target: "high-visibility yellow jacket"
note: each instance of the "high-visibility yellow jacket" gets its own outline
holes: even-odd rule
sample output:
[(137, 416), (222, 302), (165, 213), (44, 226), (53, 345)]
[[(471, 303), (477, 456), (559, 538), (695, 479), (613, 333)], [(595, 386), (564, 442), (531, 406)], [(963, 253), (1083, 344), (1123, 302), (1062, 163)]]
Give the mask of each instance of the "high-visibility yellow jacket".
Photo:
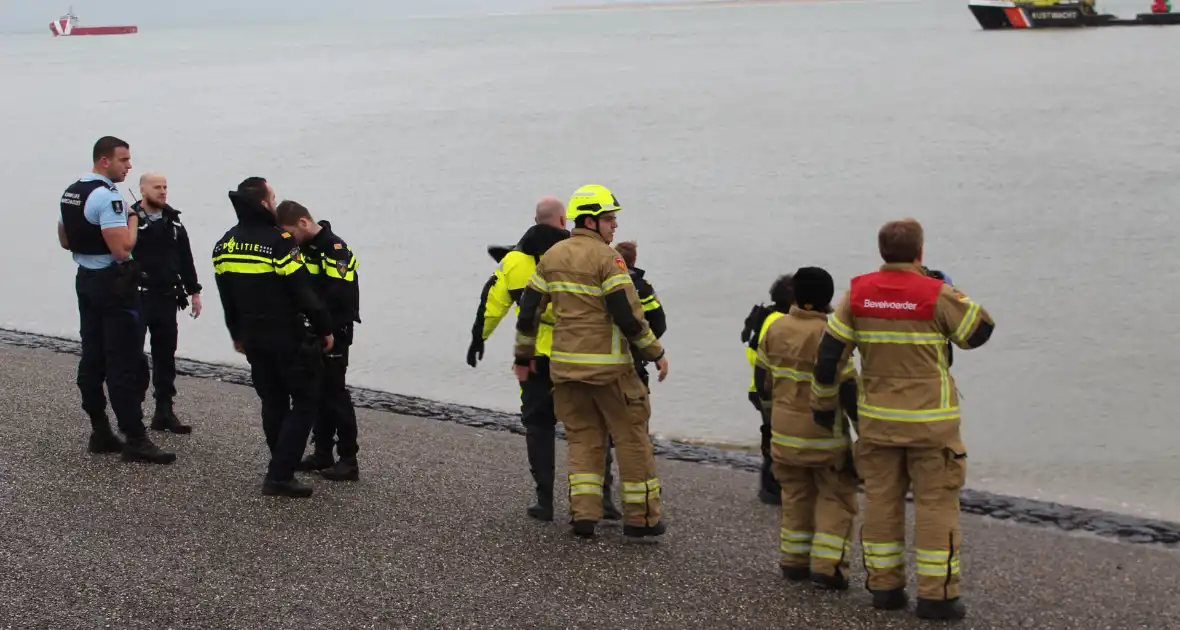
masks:
[[(535, 271), (537, 263), (546, 251), (554, 244), (569, 237), (568, 231), (545, 225), (533, 225), (522, 237), (515, 247), (504, 255), (495, 271), (483, 288), (472, 334), (486, 340), (491, 336), (504, 316), (515, 306), (515, 315), (520, 316), (519, 300)], [(537, 335), (536, 354), (548, 356), (551, 352), (554, 315), (551, 306), (542, 313)]]

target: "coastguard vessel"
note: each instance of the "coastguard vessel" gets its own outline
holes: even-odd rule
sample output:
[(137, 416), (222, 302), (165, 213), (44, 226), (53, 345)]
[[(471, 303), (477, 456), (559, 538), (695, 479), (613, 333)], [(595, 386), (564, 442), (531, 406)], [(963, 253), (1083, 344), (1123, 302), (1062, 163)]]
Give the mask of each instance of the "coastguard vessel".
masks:
[(72, 5), (66, 14), (54, 21), (49, 23), (49, 28), (54, 36), (106, 35), (125, 34), (130, 34), (139, 32), (137, 26), (104, 26), (84, 27), (78, 26), (78, 17), (74, 14)]
[(983, 30), (1118, 26), (1171, 25), (1180, 24), (1180, 13), (1172, 11), (1172, 0), (1150, 0), (1150, 12), (1140, 13), (1133, 18), (1121, 18), (1115, 15), (1100, 12), (1096, 9), (1095, 0), (968, 0), (968, 6)]

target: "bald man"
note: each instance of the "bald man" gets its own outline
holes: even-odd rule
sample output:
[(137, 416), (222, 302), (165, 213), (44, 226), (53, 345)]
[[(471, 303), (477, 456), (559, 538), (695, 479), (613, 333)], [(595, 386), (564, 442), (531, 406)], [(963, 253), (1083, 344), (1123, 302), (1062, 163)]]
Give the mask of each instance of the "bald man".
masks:
[[(554, 196), (546, 196), (537, 201), (533, 225), (527, 230), (514, 247), (488, 246), (488, 252), (500, 265), (484, 285), (472, 332), (472, 340), (467, 353), (467, 363), (473, 368), (484, 355), (484, 342), (493, 333), (500, 321), (519, 300), (541, 257), (554, 244), (569, 237), (564, 203)], [(521, 420), (526, 432), (526, 447), (530, 470), (536, 486), (536, 503), (527, 509), (527, 514), (537, 520), (552, 521), (555, 454), (555, 430), (557, 421), (554, 410), (553, 385), (549, 376), (549, 361), (554, 319), (551, 311), (545, 311), (538, 328), (535, 363), (528, 379), (521, 384)], [(615, 520), (622, 518), (610, 499), (610, 462), (608, 450), (603, 501), (605, 519)]]
[(177, 312), (187, 307), (191, 296), (193, 319), (201, 314), (200, 285), (198, 281), (187, 232), (179, 219), (180, 212), (167, 204), (167, 179), (162, 173), (148, 172), (140, 177), (141, 199), (131, 207), (139, 218), (138, 238), (132, 255), (140, 264), (145, 276), (141, 290), (143, 319), (149, 335), (152, 364), (152, 382), (156, 404), (151, 429), (182, 434), (191, 433), (191, 427), (181, 423), (173, 411), (173, 399), (175, 395), (175, 355), (178, 334)]

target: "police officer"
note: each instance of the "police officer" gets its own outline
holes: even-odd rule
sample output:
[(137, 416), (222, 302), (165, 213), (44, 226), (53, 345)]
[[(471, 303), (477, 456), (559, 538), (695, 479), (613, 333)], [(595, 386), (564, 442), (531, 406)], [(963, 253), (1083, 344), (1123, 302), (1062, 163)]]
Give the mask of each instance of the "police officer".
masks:
[[(542, 257), (555, 244), (568, 238), (564, 204), (554, 196), (540, 198), (535, 208), (534, 224), (527, 229), (514, 246), (509, 248), (489, 247), (489, 254), (500, 264), (485, 284), (477, 310), (467, 357), (469, 366), (475, 367), (483, 354), (485, 342), (515, 303), (519, 315), (519, 300)], [(554, 318), (550, 307), (541, 316), (536, 337), (534, 369), (521, 384), (521, 420), (526, 432), (526, 451), (535, 485), (536, 503), (527, 509), (528, 516), (541, 521), (551, 521), (553, 517), (553, 490), (555, 470), (555, 432), (557, 420), (554, 409), (553, 386), (549, 370)], [(609, 449), (606, 456), (602, 497), (604, 520), (620, 520), (622, 515), (611, 499), (611, 459)]]
[(958, 390), (950, 373), (945, 348), (948, 339), (964, 350), (981, 347), (991, 336), (995, 323), (989, 313), (950, 284), (928, 275), (922, 268), (924, 237), (921, 225), (913, 219), (887, 222), (879, 231), (878, 247), (885, 264), (878, 271), (853, 278), (849, 290), (829, 318), (815, 368), (813, 412), (815, 422), (831, 430), (835, 422), (837, 368), (855, 348), (861, 355), (858, 440), (854, 451), (855, 465), (864, 482), (864, 518), (861, 541), (874, 608), (899, 610), (907, 605), (905, 560), (906, 494), (912, 483), (915, 510), (915, 535), (918, 593), (917, 615), (925, 619), (960, 619), (967, 614), (960, 597), (962, 538), (959, 523), (959, 493), (965, 481), (967, 452), (960, 433), (961, 414)]
[(198, 281), (187, 230), (179, 219), (180, 211), (167, 204), (167, 179), (163, 174), (148, 172), (140, 177), (141, 199), (132, 206), (139, 223), (139, 234), (133, 253), (145, 274), (141, 294), (143, 305), (143, 318), (150, 340), (152, 363), (152, 380), (156, 404), (151, 429), (182, 434), (191, 433), (191, 427), (180, 422), (173, 411), (173, 398), (175, 394), (175, 354), (177, 346), (177, 311), (187, 307), (191, 296), (193, 318), (199, 317), (202, 307), (200, 298), (201, 286)]
[[(316, 222), (307, 208), (294, 201), (284, 200), (276, 209), (277, 220), (281, 228), (292, 234), (300, 246), (306, 267), (311, 274), (316, 292), (331, 314), (334, 343), (332, 350), (325, 355), (321, 392), (320, 410), (313, 428), (314, 452), (299, 464), (299, 470), (319, 470), (326, 480), (359, 480), (357, 425), (355, 411), (346, 383), (349, 349), (353, 342), (354, 323), (360, 323), (358, 261), (347, 243), (336, 234), (327, 220)], [(338, 436), (336, 447), (340, 460), (334, 463), (332, 454), (334, 436)]]
[(227, 325), (235, 350), (244, 354), (251, 365), (252, 383), (260, 399), (263, 427), (271, 457), (261, 493), (309, 498), (313, 488), (293, 478), (295, 469), (301, 458), (318, 410), (322, 355), (333, 348), (332, 320), (322, 301), (316, 296), (299, 248), (292, 235), (278, 227), (274, 213), (276, 208), (274, 190), (263, 177), (248, 177), (229, 196), (239, 220), (216, 244), (212, 253), (217, 286)]
[[(637, 259), (637, 246), (635, 241), (624, 241), (616, 244), (615, 249), (626, 265), (643, 309), (644, 316), (656, 338), (661, 339), (667, 328), (666, 313), (652, 285), (645, 277), (646, 271), (635, 266)], [(649, 385), (649, 374), (646, 366), (648, 362), (637, 348), (631, 347), (637, 373), (646, 387)]]
[(611, 191), (597, 184), (578, 188), (568, 205), (567, 218), (576, 222), (570, 238), (553, 245), (539, 263), (520, 301), (514, 367), (518, 380), (524, 383), (533, 369), (538, 322), (551, 302), (556, 316), (550, 362), (556, 414), (567, 430), (570, 504), (574, 535), (592, 538), (602, 514), (602, 464), (609, 434), (615, 442), (623, 488), (624, 536), (639, 539), (662, 536), (666, 526), (660, 516), (661, 484), (656, 472), (649, 432), (650, 404), (647, 390), (635, 371), (630, 346), (640, 347), (646, 359), (656, 362), (662, 382), (669, 366), (661, 346), (647, 323), (625, 263), (609, 245), (617, 225), (616, 213), (621, 209)]
[[(131, 168), (129, 143), (111, 136), (103, 136), (92, 147), (93, 170), (66, 188), (61, 198), (58, 236), (60, 245), (71, 252), (78, 267), (75, 284), (80, 320), (81, 351), (77, 379), (83, 406), (91, 421), (92, 431), (88, 450), (93, 453), (122, 453), (123, 460), (167, 464), (175, 461), (175, 454), (160, 450), (147, 436), (143, 420), (142, 402), (147, 385), (148, 371), (143, 353), (144, 329), (140, 318), (139, 269), (132, 256), (138, 229), (138, 219), (124, 207), (124, 201), (115, 184), (123, 181)], [(104, 381), (110, 394), (110, 402), (125, 443), (112, 433), (103, 390)]]
[(760, 476), (758, 497), (763, 503), (777, 505), (781, 504), (781, 487), (773, 473), (773, 460), (771, 450), (771, 421), (772, 403), (769, 391), (760, 388), (761, 381), (756, 364), (757, 351), (762, 337), (770, 326), (778, 319), (788, 313), (794, 301), (792, 279), (792, 274), (786, 274), (777, 278), (771, 286), (769, 292), (772, 302), (770, 307), (760, 304), (755, 305), (747, 316), (741, 338), (747, 345), (747, 359), (754, 373), (748, 392), (748, 398), (760, 414), (761, 424), (761, 451), (763, 459)]

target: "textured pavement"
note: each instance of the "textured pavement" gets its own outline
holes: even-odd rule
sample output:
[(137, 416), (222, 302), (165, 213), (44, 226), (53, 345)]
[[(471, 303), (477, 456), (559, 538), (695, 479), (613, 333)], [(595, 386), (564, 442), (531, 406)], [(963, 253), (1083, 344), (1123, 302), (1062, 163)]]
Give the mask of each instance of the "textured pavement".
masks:
[[(783, 582), (777, 568), (778, 509), (756, 502), (753, 473), (699, 464), (658, 459), (670, 532), (659, 546), (625, 545), (616, 526), (602, 526), (597, 542), (576, 541), (568, 534), (562, 498), (554, 524), (536, 523), (523, 515), (531, 495), (522, 437), (443, 422), (361, 410), (361, 483), (336, 484), (310, 476), (317, 494), (306, 500), (261, 497), (258, 492), (266, 461), (256, 398), (250, 388), (204, 379), (179, 378), (177, 413), (196, 427), (193, 435), (155, 438), (179, 456), (171, 467), (121, 463), (117, 455), (86, 454), (87, 422), (77, 403), (73, 356), (0, 344), (0, 628), (791, 628), (914, 628), (940, 624), (918, 621), (911, 612), (872, 611), (857, 560), (850, 591), (834, 595)], [(963, 567), (969, 616), (961, 628), (1180, 628), (1180, 552), (1004, 522), (965, 514)]]

